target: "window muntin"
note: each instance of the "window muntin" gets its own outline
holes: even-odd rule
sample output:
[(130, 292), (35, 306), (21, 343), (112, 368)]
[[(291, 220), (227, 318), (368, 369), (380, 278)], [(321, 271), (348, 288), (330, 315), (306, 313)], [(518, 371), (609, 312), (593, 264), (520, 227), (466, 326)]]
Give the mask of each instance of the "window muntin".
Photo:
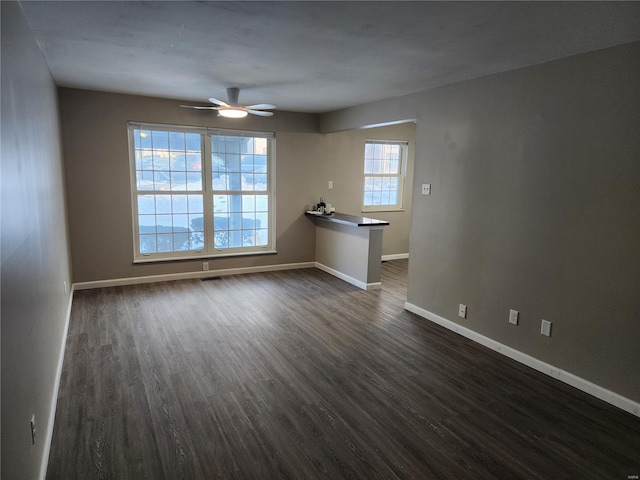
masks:
[(273, 251), (272, 181), (270, 181), (275, 147), (273, 134), (151, 125), (129, 124), (132, 166), (133, 219), (135, 236), (134, 261), (146, 261), (209, 256), (264, 253)]
[(381, 211), (402, 209), (404, 180), (405, 174), (407, 151), (407, 142), (369, 140), (365, 141), (364, 165), (364, 180), (363, 211)]

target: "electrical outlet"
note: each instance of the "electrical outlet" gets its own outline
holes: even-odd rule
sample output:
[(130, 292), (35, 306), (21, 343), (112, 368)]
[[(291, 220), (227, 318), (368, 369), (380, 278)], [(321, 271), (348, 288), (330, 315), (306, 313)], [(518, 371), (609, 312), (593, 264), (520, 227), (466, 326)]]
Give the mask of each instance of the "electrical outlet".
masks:
[(430, 195), (431, 188), (431, 184), (422, 184), (422, 195)]
[(328, 181), (328, 189), (333, 189), (333, 181), (329, 180), (331, 181)]
[(209, 262), (203, 262), (202, 265), (202, 270), (204, 271), (208, 271), (209, 269)]
[(464, 318), (468, 317), (467, 316), (467, 306), (462, 304), (460, 304), (459, 307), (459, 311), (458, 313), (459, 317)]
[(511, 309), (510, 311), (509, 318), (509, 323), (514, 325), (518, 325), (519, 312), (515, 310)]
[(36, 437), (36, 431), (35, 418), (35, 414), (33, 414), (31, 418), (30, 424), (31, 432), (32, 445), (35, 445)]
[(63, 281), (63, 287), (65, 296), (68, 292), (68, 286), (66, 281)]
[(550, 337), (551, 335), (551, 328), (552, 322), (543, 319), (541, 323), (541, 335), (544, 335)]

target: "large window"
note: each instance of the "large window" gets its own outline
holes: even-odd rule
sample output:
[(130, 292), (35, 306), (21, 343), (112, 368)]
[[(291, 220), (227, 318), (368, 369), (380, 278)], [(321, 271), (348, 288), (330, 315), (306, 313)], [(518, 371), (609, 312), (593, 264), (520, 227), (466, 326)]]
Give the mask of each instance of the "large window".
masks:
[(379, 211), (400, 210), (403, 206), (403, 192), (407, 153), (407, 142), (371, 140), (367, 140), (365, 144), (364, 165), (364, 188), (363, 211)]
[(141, 261), (273, 252), (275, 247), (273, 236), (273, 182), (275, 139), (273, 134), (263, 133), (137, 124), (131, 123), (129, 127), (130, 143), (134, 234), (134, 260)]

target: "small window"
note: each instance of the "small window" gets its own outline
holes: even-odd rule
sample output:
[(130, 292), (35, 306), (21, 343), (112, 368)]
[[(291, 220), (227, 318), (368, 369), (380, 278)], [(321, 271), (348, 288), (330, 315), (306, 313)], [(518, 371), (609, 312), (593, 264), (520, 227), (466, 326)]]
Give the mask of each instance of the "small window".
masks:
[(265, 253), (274, 251), (273, 206), (274, 199), (271, 176), (274, 169), (274, 135), (269, 133), (247, 132), (152, 125), (129, 124), (131, 156), (134, 238), (134, 261), (139, 262), (182, 258)]
[(365, 144), (364, 165), (364, 186), (363, 211), (382, 211), (401, 210), (403, 206), (403, 194), (408, 142), (367, 140)]

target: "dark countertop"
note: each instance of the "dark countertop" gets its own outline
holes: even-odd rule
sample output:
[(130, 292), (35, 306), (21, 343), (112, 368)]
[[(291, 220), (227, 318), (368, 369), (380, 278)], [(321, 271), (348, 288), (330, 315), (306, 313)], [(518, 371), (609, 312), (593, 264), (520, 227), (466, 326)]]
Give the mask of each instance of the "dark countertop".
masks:
[(354, 227), (386, 226), (391, 224), (387, 221), (374, 219), (366, 217), (351, 215), (335, 212), (330, 215), (316, 215), (308, 213), (304, 214), (310, 218), (316, 218), (322, 221), (326, 221), (332, 223), (338, 223)]

